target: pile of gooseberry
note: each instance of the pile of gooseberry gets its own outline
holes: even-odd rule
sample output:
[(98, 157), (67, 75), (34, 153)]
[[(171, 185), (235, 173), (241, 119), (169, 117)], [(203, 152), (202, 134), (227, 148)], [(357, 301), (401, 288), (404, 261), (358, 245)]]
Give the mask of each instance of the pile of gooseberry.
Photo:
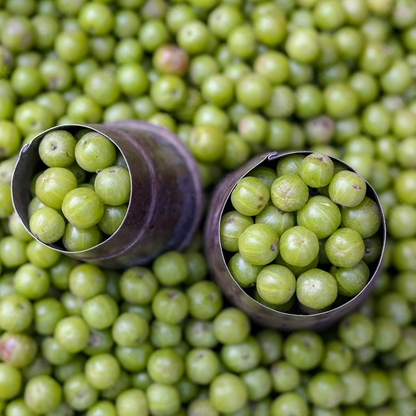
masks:
[(368, 265), (381, 259), (382, 241), (379, 232), (383, 215), (377, 202), (367, 196), (367, 183), (361, 176), (322, 153), (312, 153), (308, 155), (294, 153), (279, 160), (276, 169), (261, 166), (254, 169), (237, 183), (230, 196), (230, 205), (233, 209), (223, 214), (220, 225), (220, 240), (224, 252), (235, 253), (228, 260), (228, 267), (235, 280), (244, 288), (255, 286), (254, 297), (266, 305), (281, 311), (291, 311), (297, 299), (301, 312), (314, 313), (328, 309), (340, 297), (339, 303), (360, 293), (369, 281), (371, 274)]
[(39, 156), (45, 168), (35, 175), (32, 182), (32, 199), (28, 207), (29, 224), (31, 233), (45, 244), (52, 244), (61, 241), (64, 248), (70, 252), (86, 250), (95, 246), (117, 231), (124, 219), (127, 212), (131, 189), (131, 179), (124, 158), (116, 147), (108, 138), (92, 130), (81, 129), (74, 135), (65, 130), (55, 130), (48, 133), (43, 137), (39, 145)]

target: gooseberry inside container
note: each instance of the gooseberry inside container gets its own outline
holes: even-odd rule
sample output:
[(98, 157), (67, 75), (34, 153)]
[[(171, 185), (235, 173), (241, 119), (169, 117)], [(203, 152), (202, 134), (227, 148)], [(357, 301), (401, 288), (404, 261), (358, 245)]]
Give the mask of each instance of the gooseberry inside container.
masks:
[[(329, 308), (319, 311), (309, 309), (296, 300), (287, 311), (278, 310), (272, 305), (259, 301), (254, 285), (242, 288), (229, 269), (228, 263), (234, 253), (223, 249), (220, 236), (221, 219), (224, 214), (234, 209), (231, 199), (232, 193), (242, 179), (248, 176), (256, 168), (271, 168), (276, 172), (276, 166), (283, 157), (290, 155), (299, 155), (305, 157), (314, 153), (309, 151), (281, 152), (275, 152), (255, 157), (237, 171), (231, 173), (223, 179), (214, 191), (205, 225), (204, 241), (205, 251), (212, 276), (222, 289), (229, 301), (245, 311), (253, 321), (261, 325), (272, 327), (287, 331), (306, 329), (322, 330), (332, 325), (343, 316), (359, 307), (369, 295), (379, 273), (386, 240), (386, 226), (384, 214), (378, 197), (373, 188), (366, 182), (366, 196), (375, 202), (380, 212), (380, 226), (376, 234), (381, 242), (381, 248), (376, 259), (368, 264), (370, 274), (367, 284), (359, 293), (352, 297), (339, 295)], [(352, 168), (337, 158), (331, 157), (329, 158), (344, 170), (356, 173)]]
[(121, 268), (148, 263), (162, 253), (171, 250), (181, 250), (189, 243), (200, 221), (202, 214), (202, 187), (196, 163), (188, 151), (175, 135), (167, 130), (144, 122), (134, 121), (124, 121), (98, 125), (85, 125), (75, 124), (56, 126), (38, 135), (22, 148), (12, 178), (12, 197), (15, 210), (21, 219), (26, 229), (36, 238), (30, 230), (28, 212), (28, 206), (31, 199), (30, 187), (33, 176), (44, 166), (39, 156), (39, 145), (46, 134), (52, 131), (65, 130), (74, 135), (81, 130), (100, 133), (115, 145), (124, 161), (130, 175), (131, 191), (126, 214), (124, 219), (116, 231), (97, 245), (82, 251), (69, 251), (60, 243), (46, 244), (51, 248), (77, 259), (111, 268)]

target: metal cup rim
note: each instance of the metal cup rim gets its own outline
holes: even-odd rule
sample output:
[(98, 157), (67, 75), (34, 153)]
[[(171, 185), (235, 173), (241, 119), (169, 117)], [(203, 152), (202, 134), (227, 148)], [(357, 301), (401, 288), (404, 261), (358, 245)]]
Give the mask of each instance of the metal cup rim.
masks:
[[(370, 192), (373, 200), (377, 203), (381, 216), (381, 227), (380, 225), (382, 244), (382, 251), (372, 274), (365, 287), (359, 293), (340, 305), (327, 310), (309, 314), (302, 314), (278, 311), (265, 305), (258, 301), (244, 290), (233, 277), (229, 269), (224, 255), (224, 251), (219, 242), (220, 248), (222, 265), (226, 269), (228, 276), (235, 287), (241, 294), (244, 297), (258, 305), (258, 307), (263, 308), (278, 316), (296, 318), (306, 321), (316, 317), (325, 317), (334, 313), (335, 311), (340, 312), (348, 308), (352, 303), (356, 303), (367, 297), (380, 271), (385, 249), (387, 236), (386, 221), (384, 212), (380, 201), (376, 192), (369, 182), (363, 177), (353, 168), (337, 157), (328, 155), (332, 160), (341, 164), (364, 179), (367, 186), (367, 193)], [(240, 168), (238, 172), (245, 172), (236, 179), (234, 184), (223, 198), (224, 202), (218, 216), (218, 220), (215, 226), (215, 233), (219, 236), (221, 219), (225, 208), (230, 199), (231, 194), (241, 179), (248, 175), (255, 168), (262, 165), (264, 162), (277, 160), (285, 156), (295, 154), (303, 154), (308, 155), (316, 152), (305, 150), (296, 150), (298, 151), (269, 152), (252, 159)], [(215, 277), (215, 270), (212, 271)]]

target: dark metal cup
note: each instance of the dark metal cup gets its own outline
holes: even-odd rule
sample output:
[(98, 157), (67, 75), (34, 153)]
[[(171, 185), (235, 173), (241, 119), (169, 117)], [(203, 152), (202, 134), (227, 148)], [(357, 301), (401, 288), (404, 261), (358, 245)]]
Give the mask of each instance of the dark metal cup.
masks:
[(88, 129), (102, 134), (114, 143), (124, 158), (131, 177), (131, 195), (125, 219), (117, 231), (95, 247), (83, 251), (67, 252), (62, 245), (55, 243), (48, 246), (74, 258), (109, 268), (120, 268), (149, 263), (160, 254), (169, 250), (181, 250), (188, 245), (201, 220), (203, 209), (203, 193), (198, 168), (194, 159), (185, 147), (175, 135), (167, 130), (144, 122), (134, 121), (123, 121), (105, 124), (89, 125), (68, 124), (54, 127), (38, 135), (28, 144), (22, 147), (12, 178), (12, 197), (15, 210), (29, 233), (28, 205), (31, 199), (30, 190), (31, 178), (43, 167), (38, 152), (39, 144), (47, 132), (63, 129), (75, 134), (79, 129)]
[[(305, 314), (298, 308), (294, 313), (277, 311), (255, 300), (248, 290), (243, 289), (235, 280), (228, 268), (227, 262), (230, 255), (222, 249), (220, 239), (220, 223), (222, 215), (232, 209), (230, 201), (231, 194), (238, 182), (255, 168), (260, 165), (275, 168), (279, 159), (290, 154), (302, 154), (307, 155), (313, 153), (310, 151), (275, 152), (255, 157), (242, 167), (226, 176), (217, 187), (213, 195), (205, 226), (204, 240), (205, 252), (210, 270), (213, 277), (231, 303), (245, 311), (254, 322), (260, 325), (280, 329), (284, 331), (292, 331), (303, 329), (322, 330), (337, 322), (342, 316), (357, 309), (369, 295), (375, 283), (379, 273), (386, 242), (386, 228), (385, 217), (378, 197), (371, 185), (367, 182), (367, 195), (377, 203), (381, 213), (381, 226), (378, 232), (382, 240), (382, 251), (379, 260), (369, 265), (371, 278), (363, 290), (356, 296), (340, 304), (334, 304), (332, 308), (324, 312)], [(337, 158), (331, 157), (332, 160), (341, 164), (348, 170), (355, 172), (352, 168)]]

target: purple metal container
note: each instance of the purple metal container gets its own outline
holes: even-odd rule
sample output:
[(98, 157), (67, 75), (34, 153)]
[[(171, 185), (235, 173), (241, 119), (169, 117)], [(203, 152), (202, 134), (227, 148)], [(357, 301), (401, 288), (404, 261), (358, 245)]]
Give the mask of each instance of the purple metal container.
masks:
[[(293, 331), (302, 329), (323, 330), (335, 323), (344, 315), (357, 309), (369, 295), (380, 272), (381, 261), (384, 253), (386, 238), (386, 228), (385, 217), (378, 196), (372, 187), (367, 183), (367, 196), (376, 201), (380, 209), (382, 218), (379, 234), (382, 240), (382, 252), (379, 260), (370, 266), (371, 277), (367, 285), (359, 294), (342, 304), (337, 306), (330, 310), (310, 315), (298, 313), (288, 313), (277, 311), (264, 305), (257, 301), (235, 281), (227, 266), (227, 253), (223, 251), (220, 241), (220, 223), (223, 212), (227, 212), (231, 208), (230, 196), (237, 183), (259, 165), (275, 168), (279, 159), (289, 154), (302, 154), (307, 155), (313, 153), (310, 151), (294, 151), (279, 153), (275, 152), (255, 157), (239, 169), (227, 175), (217, 187), (213, 194), (205, 225), (204, 242), (205, 252), (210, 270), (213, 277), (231, 303), (245, 311), (254, 322), (262, 326), (272, 327), (285, 331)], [(339, 159), (332, 157), (330, 159), (344, 165), (347, 170), (356, 171)]]
[(101, 133), (113, 142), (124, 157), (131, 177), (131, 195), (126, 216), (122, 224), (114, 234), (98, 245), (88, 250), (76, 252), (68, 252), (60, 244), (52, 244), (48, 246), (77, 259), (111, 268), (121, 268), (148, 263), (163, 252), (170, 250), (181, 250), (188, 245), (201, 220), (203, 209), (203, 193), (198, 168), (194, 159), (177, 137), (168, 130), (144, 122), (134, 121), (122, 121), (113, 123), (92, 125), (81, 125), (75, 124), (56, 126), (40, 134), (21, 150), (12, 179), (12, 197), (15, 210), (30, 233), (27, 209), (31, 198), (29, 190), (31, 178), (43, 166), (38, 154), (39, 144), (45, 134), (51, 131), (63, 129), (73, 133), (83, 128)]

